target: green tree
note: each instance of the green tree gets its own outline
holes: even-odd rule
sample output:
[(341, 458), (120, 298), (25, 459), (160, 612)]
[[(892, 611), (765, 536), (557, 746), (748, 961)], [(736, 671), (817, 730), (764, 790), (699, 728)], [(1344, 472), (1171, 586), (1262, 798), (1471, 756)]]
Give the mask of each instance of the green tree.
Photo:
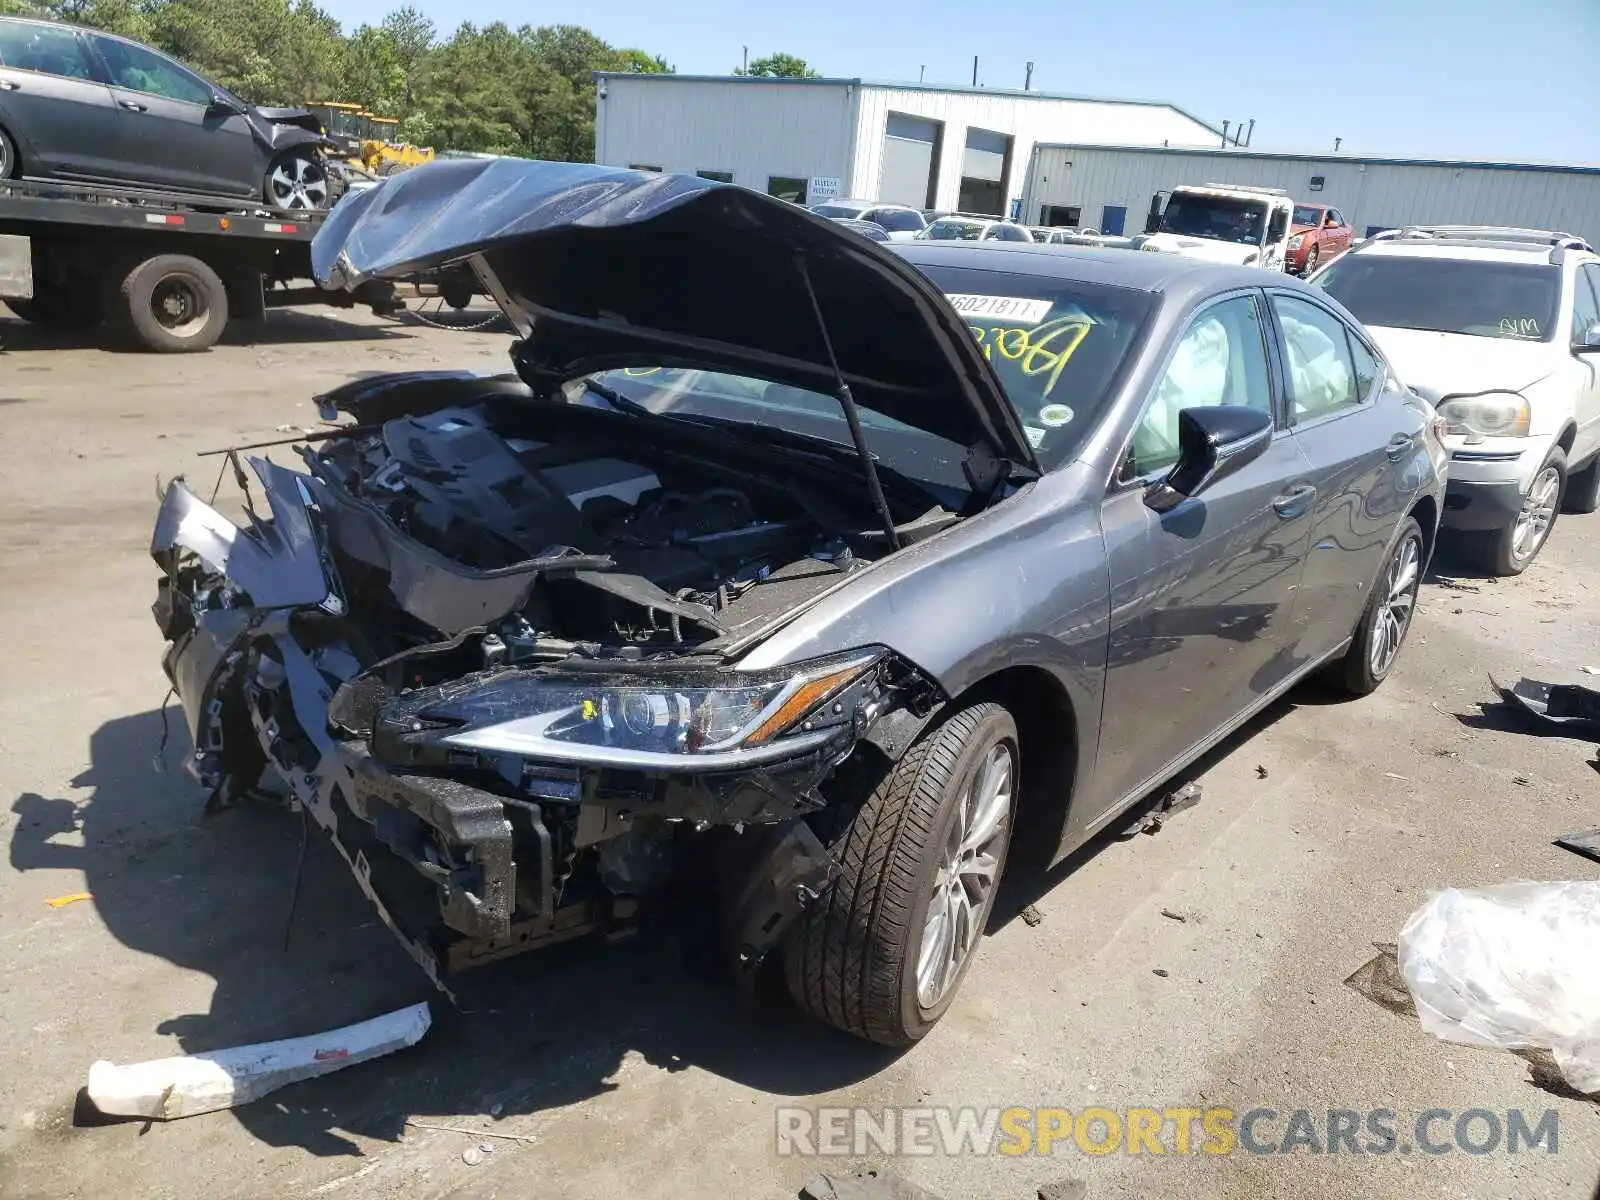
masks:
[(751, 61), (747, 69), (735, 69), (734, 74), (755, 77), (818, 78), (818, 73), (810, 68), (802, 58), (781, 52)]

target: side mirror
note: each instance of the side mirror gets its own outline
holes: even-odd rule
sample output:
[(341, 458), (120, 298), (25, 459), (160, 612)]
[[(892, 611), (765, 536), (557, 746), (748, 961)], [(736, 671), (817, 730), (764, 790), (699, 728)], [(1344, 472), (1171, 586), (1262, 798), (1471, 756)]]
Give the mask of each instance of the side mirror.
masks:
[(1600, 352), (1600, 323), (1594, 323), (1579, 332), (1574, 342), (1573, 349), (1575, 353), (1583, 354)]
[(1274, 425), (1270, 413), (1244, 406), (1224, 405), (1184, 409), (1178, 414), (1179, 457), (1165, 478), (1147, 488), (1143, 502), (1155, 512), (1167, 512), (1257, 459), (1270, 443)]
[(220, 92), (213, 92), (210, 107), (215, 110), (223, 111), (238, 115), (242, 114), (246, 110), (239, 102)]

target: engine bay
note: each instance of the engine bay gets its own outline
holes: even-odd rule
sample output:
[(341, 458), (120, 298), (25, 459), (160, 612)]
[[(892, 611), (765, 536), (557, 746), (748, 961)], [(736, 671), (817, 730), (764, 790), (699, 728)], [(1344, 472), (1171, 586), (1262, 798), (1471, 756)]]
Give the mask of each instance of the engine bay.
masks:
[[(314, 479), (379, 516), (391, 528), (476, 576), (538, 564), (540, 583), (517, 612), (505, 612), (499, 635), (526, 641), (529, 634), (592, 646), (678, 647), (708, 640), (769, 609), (755, 597), (769, 583), (783, 583), (783, 607), (792, 604), (798, 577), (814, 591), (881, 553), (881, 536), (850, 504), (808, 498), (778, 475), (768, 480), (748, 466), (714, 465), (684, 449), (580, 431), (576, 438), (549, 433), (506, 407), (483, 402), (402, 415), (301, 451)], [(363, 595), (382, 597), (383, 588), (366, 588)]]

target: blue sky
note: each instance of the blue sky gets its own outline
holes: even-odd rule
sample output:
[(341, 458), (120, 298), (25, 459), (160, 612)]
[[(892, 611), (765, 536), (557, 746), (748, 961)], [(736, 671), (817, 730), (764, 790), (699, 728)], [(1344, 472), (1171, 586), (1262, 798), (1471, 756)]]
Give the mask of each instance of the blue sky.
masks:
[[(825, 75), (916, 80), (924, 67), (928, 82), (970, 83), (973, 54), (980, 58), (980, 84), (1020, 88), (1027, 59), (1035, 62), (1035, 89), (1170, 101), (1213, 123), (1254, 118), (1256, 148), (1330, 151), (1337, 136), (1349, 152), (1600, 162), (1600, 0), (1148, 0), (1087, 6), (1006, 0), (925, 0), (887, 5), (861, 0), (798, 0), (766, 5), (706, 0), (619, 0), (597, 5), (564, 0), (534, 5), (501, 0), (409, 0), (447, 32), (463, 21), (582, 24), (607, 40), (661, 54), (682, 73), (725, 73), (738, 64), (745, 44), (753, 57), (779, 50), (797, 54)], [(349, 27), (379, 20), (399, 0), (322, 0), (324, 8)]]

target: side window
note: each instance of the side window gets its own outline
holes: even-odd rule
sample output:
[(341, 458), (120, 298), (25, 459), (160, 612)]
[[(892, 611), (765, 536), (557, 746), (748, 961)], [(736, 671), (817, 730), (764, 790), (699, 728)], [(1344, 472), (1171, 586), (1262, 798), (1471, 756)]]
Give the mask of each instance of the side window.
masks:
[(1353, 364), (1357, 403), (1365, 402), (1372, 397), (1375, 388), (1385, 373), (1383, 366), (1367, 345), (1352, 331), (1346, 328), (1346, 334)]
[(83, 47), (74, 33), (61, 27), (0, 20), (0, 64), (10, 68), (69, 78), (91, 80), (92, 75)]
[(1336, 225), (1342, 227), (1348, 224), (1340, 211), (1335, 209), (1330, 213)]
[(1272, 302), (1281, 327), (1287, 352), (1292, 413), (1297, 421), (1313, 419), (1355, 406), (1359, 404), (1348, 340), (1343, 322), (1320, 307), (1290, 296), (1274, 295)]
[(1178, 453), (1178, 414), (1185, 409), (1230, 404), (1271, 411), (1271, 392), (1259, 305), (1255, 297), (1241, 296), (1214, 305), (1200, 312), (1182, 336), (1133, 437), (1123, 472), (1124, 478), (1134, 478), (1167, 468), (1176, 461)]
[(210, 87), (172, 61), (152, 51), (110, 38), (96, 36), (93, 41), (106, 64), (111, 85), (178, 101), (204, 106), (211, 104), (212, 92)]
[(1572, 340), (1575, 345), (1588, 328), (1600, 321), (1600, 267), (1585, 263), (1576, 273), (1574, 279), (1574, 297), (1572, 331)]

